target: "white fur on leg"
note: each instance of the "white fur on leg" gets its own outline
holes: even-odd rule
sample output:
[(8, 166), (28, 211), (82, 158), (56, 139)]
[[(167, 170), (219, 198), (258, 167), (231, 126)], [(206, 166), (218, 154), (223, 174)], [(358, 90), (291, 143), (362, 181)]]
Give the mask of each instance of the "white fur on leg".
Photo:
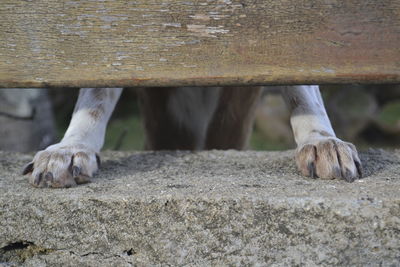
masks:
[(282, 94), (291, 112), (291, 118), (290, 118), (295, 140), (298, 145), (301, 145), (310, 140), (310, 138), (318, 138), (322, 132), (324, 136), (336, 137), (325, 109), (322, 98), (320, 94), (319, 87), (314, 85), (309, 86), (287, 86), (281, 88)]
[(82, 88), (69, 126), (63, 138), (60, 143), (65, 144), (81, 143), (97, 152), (99, 152), (104, 143), (105, 132), (108, 121), (122, 92), (122, 88), (103, 88), (99, 89), (95, 88)]

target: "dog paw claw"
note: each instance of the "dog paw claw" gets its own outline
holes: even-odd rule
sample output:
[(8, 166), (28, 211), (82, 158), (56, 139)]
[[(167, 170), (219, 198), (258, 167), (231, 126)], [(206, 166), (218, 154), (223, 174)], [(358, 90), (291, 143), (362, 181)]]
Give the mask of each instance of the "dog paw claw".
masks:
[(56, 144), (43, 151), (38, 152), (35, 156), (32, 162), (28, 163), (23, 170), (24, 175), (29, 175), (29, 180), (32, 185), (36, 187), (41, 187), (66, 188), (80, 184), (89, 182), (95, 171), (97, 171), (100, 161), (99, 157), (95, 152), (83, 145), (68, 145)]
[(296, 162), (298, 167), (302, 174), (313, 178), (332, 179), (342, 179), (351, 182), (362, 177), (362, 166), (355, 148), (352, 144), (344, 142), (336, 138), (330, 138), (325, 138), (307, 142), (299, 147), (296, 152)]

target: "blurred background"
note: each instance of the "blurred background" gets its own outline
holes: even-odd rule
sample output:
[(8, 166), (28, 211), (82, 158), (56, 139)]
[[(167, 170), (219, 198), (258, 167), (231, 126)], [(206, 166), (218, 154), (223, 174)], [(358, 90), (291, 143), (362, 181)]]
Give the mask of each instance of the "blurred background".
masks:
[[(361, 150), (370, 147), (380, 147), (384, 148), (399, 147), (400, 141), (400, 85), (336, 85), (334, 86), (321, 86), (321, 90), (329, 116), (338, 137), (355, 143)], [(49, 145), (59, 141), (68, 126), (70, 119), (78, 94), (78, 89), (0, 89), (0, 150), (27, 152), (43, 149)], [(289, 123), (289, 113), (278, 90), (273, 87), (265, 87), (256, 114), (254, 129), (249, 145), (249, 149), (256, 150), (279, 150), (296, 148)], [(135, 90), (131, 89), (125, 89), (109, 123), (104, 149), (121, 150), (142, 150), (144, 145), (144, 135)]]

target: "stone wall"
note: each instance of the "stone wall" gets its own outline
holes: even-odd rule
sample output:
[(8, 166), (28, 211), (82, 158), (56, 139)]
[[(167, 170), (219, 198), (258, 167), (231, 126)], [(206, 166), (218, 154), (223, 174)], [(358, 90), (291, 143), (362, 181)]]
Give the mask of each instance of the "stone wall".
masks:
[(293, 159), (293, 151), (281, 152), (256, 152), (214, 151), (193, 153), (187, 152), (103, 152), (103, 167), (92, 183), (68, 189), (37, 189), (30, 186), (26, 178), (20, 175), (22, 166), (30, 160), (33, 155), (0, 152), (0, 266), (213, 266), (273, 265), (278, 266), (298, 265), (385, 266), (398, 266), (400, 258), (400, 151), (369, 150), (361, 153), (366, 177), (351, 184), (341, 180), (315, 180), (298, 175)]

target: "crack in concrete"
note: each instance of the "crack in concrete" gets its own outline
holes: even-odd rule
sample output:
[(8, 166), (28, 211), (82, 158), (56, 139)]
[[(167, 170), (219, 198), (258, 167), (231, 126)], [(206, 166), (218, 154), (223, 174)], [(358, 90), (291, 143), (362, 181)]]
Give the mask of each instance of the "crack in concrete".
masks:
[(11, 242), (5, 246), (0, 248), (0, 261), (5, 262), (14, 262), (21, 263), (25, 262), (29, 258), (31, 258), (38, 254), (45, 255), (55, 251), (54, 249), (50, 249), (41, 247), (36, 245), (32, 242), (24, 240), (19, 240), (21, 241)]
[[(44, 248), (36, 245), (32, 242), (24, 240), (12, 242), (0, 248), (0, 263), (13, 266), (13, 264), (20, 264), (24, 263), (29, 259), (34, 257), (37, 255), (48, 255), (58, 251), (59, 252), (66, 252), (77, 257), (82, 258), (94, 255), (100, 255), (102, 260), (106, 260), (115, 258), (119, 258), (129, 264), (134, 264), (131, 262), (126, 260), (125, 258), (118, 254), (106, 255), (100, 252), (94, 251), (83, 254), (79, 254), (71, 250), (65, 249), (54, 249)], [(136, 253), (133, 248), (125, 250), (120, 254), (124, 254), (128, 256), (132, 256)]]

